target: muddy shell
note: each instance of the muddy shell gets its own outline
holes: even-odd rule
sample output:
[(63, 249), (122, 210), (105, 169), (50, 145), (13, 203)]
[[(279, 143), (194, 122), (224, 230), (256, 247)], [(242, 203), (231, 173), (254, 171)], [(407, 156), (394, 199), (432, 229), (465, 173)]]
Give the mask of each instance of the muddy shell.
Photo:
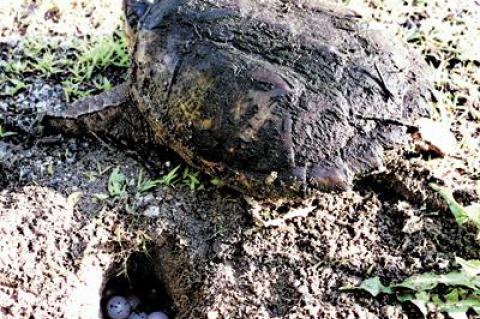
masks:
[(170, 147), (192, 166), (219, 178), (236, 189), (258, 197), (302, 195), (314, 190), (344, 190), (350, 187), (354, 179), (382, 169), (384, 150), (406, 142), (407, 130), (417, 118), (428, 116), (429, 83), (424, 63), (397, 41), (369, 28), (358, 16), (347, 10), (302, 2), (235, 0), (164, 0), (151, 5), (133, 28), (137, 30), (134, 40), (131, 95), (153, 131), (156, 141)]

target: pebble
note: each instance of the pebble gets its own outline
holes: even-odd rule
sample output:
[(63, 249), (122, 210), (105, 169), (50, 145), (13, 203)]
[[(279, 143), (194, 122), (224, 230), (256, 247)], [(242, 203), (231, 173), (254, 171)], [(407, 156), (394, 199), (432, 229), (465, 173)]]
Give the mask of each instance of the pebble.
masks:
[(144, 216), (149, 217), (158, 217), (160, 214), (160, 209), (159, 207), (154, 205), (151, 205), (147, 207), (147, 208), (144, 212)]
[(427, 118), (424, 118), (417, 120), (416, 125), (419, 129), (418, 133), (419, 137), (426, 145), (423, 146), (423, 149), (434, 153), (441, 157), (444, 157), (450, 155), (454, 155), (458, 151), (458, 147), (456, 139), (453, 133), (450, 131), (449, 126), (444, 123), (439, 123)]

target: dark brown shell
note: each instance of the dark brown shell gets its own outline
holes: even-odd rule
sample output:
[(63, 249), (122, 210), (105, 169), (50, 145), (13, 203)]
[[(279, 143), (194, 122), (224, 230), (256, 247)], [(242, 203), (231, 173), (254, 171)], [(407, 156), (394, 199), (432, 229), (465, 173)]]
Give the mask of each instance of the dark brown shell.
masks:
[(308, 1), (204, 0), (163, 0), (151, 6), (140, 22), (134, 49), (135, 66), (132, 72), (132, 95), (155, 133), (157, 141), (170, 147), (192, 165), (223, 180), (227, 184), (249, 194), (261, 197), (301, 195), (313, 190), (343, 190), (351, 186), (354, 179), (382, 169), (384, 150), (406, 142), (406, 129), (419, 117), (428, 116), (429, 85), (423, 63), (396, 40), (371, 30), (354, 15), (342, 9), (308, 5)]

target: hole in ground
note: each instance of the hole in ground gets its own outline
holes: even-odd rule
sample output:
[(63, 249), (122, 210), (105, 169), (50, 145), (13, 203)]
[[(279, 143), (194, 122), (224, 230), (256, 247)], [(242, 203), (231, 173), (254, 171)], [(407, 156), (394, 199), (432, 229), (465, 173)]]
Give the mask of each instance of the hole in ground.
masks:
[[(129, 312), (131, 316), (125, 318), (142, 319), (146, 319), (148, 315), (154, 312), (163, 312), (170, 319), (175, 318), (175, 310), (173, 306), (172, 300), (168, 294), (163, 283), (155, 272), (154, 261), (148, 253), (132, 252), (124, 263), (113, 265), (108, 273), (102, 294), (101, 303), (102, 314), (104, 319), (122, 319), (125, 315), (121, 313)], [(121, 303), (113, 302), (113, 298), (117, 296), (124, 298), (131, 306), (122, 306), (122, 299), (115, 299)], [(112, 318), (108, 311), (109, 306), (112, 312), (118, 314), (119, 317)], [(164, 319), (161, 317), (154, 317), (155, 319), (159, 318)], [(126, 308), (131, 308), (131, 310), (125, 309)], [(138, 307), (134, 305), (138, 303)], [(138, 316), (132, 315), (137, 314)]]

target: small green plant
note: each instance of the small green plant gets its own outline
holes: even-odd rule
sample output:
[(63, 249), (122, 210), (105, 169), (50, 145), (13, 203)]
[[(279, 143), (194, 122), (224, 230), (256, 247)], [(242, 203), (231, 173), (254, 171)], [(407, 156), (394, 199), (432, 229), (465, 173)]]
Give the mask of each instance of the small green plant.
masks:
[(5, 73), (16, 75), (20, 75), (28, 71), (28, 66), (25, 62), (20, 60), (16, 60), (10, 57), (8, 61), (7, 62), (3, 62), (0, 66), (3, 66), (3, 69)]
[(125, 33), (117, 33), (111, 36), (106, 36), (95, 39), (89, 42), (82, 43), (75, 53), (75, 62), (69, 69), (71, 76), (62, 83), (67, 101), (77, 98), (81, 98), (89, 95), (96, 91), (107, 91), (111, 89), (112, 85), (106, 77), (99, 78), (95, 76), (109, 67), (113, 66), (121, 68), (127, 68), (130, 64), (130, 59), (127, 48), (126, 37)]
[(162, 176), (160, 180), (163, 185), (169, 186), (174, 184), (178, 176), (178, 170), (180, 169), (180, 165), (179, 165), (168, 172), (166, 175)]
[(182, 176), (183, 182), (186, 185), (190, 188), (190, 190), (194, 191), (202, 187), (200, 180), (199, 179), (199, 172), (197, 171), (193, 171), (187, 167), (186, 167), (183, 172)]
[(94, 80), (93, 82), (97, 90), (102, 91), (110, 91), (112, 87), (112, 85), (110, 81), (105, 77), (103, 77), (100, 81), (98, 80)]
[(13, 96), (17, 94), (20, 91), (26, 88), (27, 84), (23, 81), (19, 79), (14, 78), (10, 78), (7, 82), (10, 83), (5, 85), (3, 90), (0, 92), (0, 96)]
[(70, 102), (75, 99), (82, 98), (98, 92), (111, 90), (112, 86), (110, 80), (100, 74), (109, 68), (127, 68), (130, 64), (130, 58), (127, 46), (126, 34), (117, 31), (115, 34), (89, 38), (83, 40), (73, 39), (60, 46), (59, 41), (42, 38), (27, 37), (16, 47), (9, 48), (6, 53), (7, 59), (3, 61), (0, 58), (0, 96), (13, 96), (23, 89), (36, 77), (46, 78), (57, 77), (62, 84), (66, 101)]
[(8, 137), (17, 135), (17, 133), (13, 132), (6, 131), (4, 130), (2, 125), (0, 125), (0, 139), (2, 139)]
[(430, 187), (440, 195), (449, 207), (449, 208), (459, 226), (464, 226), (467, 224), (472, 224), (476, 227), (477, 231), (480, 231), (480, 205), (476, 203), (466, 207), (464, 207), (457, 202), (454, 197), (452, 190), (444, 187), (441, 187), (435, 184), (430, 184)]
[(33, 59), (35, 59), (47, 50), (48, 50), (51, 45), (55, 46), (55, 44), (51, 43), (47, 40), (45, 39), (41, 39), (34, 37), (28, 37), (24, 39), (23, 44), (23, 54), (27, 57)]
[(357, 287), (348, 287), (343, 290), (360, 290), (365, 291), (375, 297), (382, 294), (394, 295), (400, 303), (409, 302), (415, 305), (425, 316), (434, 311), (447, 313), (451, 317), (455, 319), (468, 319), (467, 312), (472, 311), (480, 315), (480, 260), (465, 260), (457, 257), (456, 262), (462, 269), (445, 274), (427, 273), (410, 277), (400, 283), (387, 285), (383, 284), (378, 277), (371, 278), (364, 281)]
[(65, 96), (65, 101), (70, 102), (75, 98), (82, 98), (91, 95), (94, 90), (92, 89), (83, 89), (81, 88), (82, 84), (81, 82), (77, 82), (73, 79), (68, 79), (64, 81), (63, 80), (62, 84)]
[(211, 184), (218, 187), (223, 187), (225, 184), (222, 179), (221, 179), (217, 177), (213, 177), (210, 181)]
[(140, 193), (145, 193), (153, 189), (162, 183), (161, 179), (158, 179), (152, 180), (144, 177), (144, 173), (141, 169), (138, 177), (137, 180), (137, 193), (142, 194)]
[(35, 58), (30, 64), (31, 70), (39, 73), (43, 76), (48, 77), (52, 76), (52, 75), (60, 73), (64, 71), (64, 67), (69, 63), (64, 59), (60, 60), (52, 51), (48, 50), (42, 54), (40, 58)]
[(126, 36), (123, 34), (117, 34), (113, 36), (107, 36), (99, 38), (92, 42), (85, 45), (77, 56), (78, 56), (78, 62), (80, 65), (89, 66), (93, 69), (104, 69), (112, 65), (125, 68), (129, 66), (130, 60), (128, 53), (126, 41)]
[(110, 197), (113, 198), (121, 198), (125, 197), (126, 194), (127, 180), (124, 174), (121, 173), (118, 167), (114, 168), (109, 178), (107, 188)]

